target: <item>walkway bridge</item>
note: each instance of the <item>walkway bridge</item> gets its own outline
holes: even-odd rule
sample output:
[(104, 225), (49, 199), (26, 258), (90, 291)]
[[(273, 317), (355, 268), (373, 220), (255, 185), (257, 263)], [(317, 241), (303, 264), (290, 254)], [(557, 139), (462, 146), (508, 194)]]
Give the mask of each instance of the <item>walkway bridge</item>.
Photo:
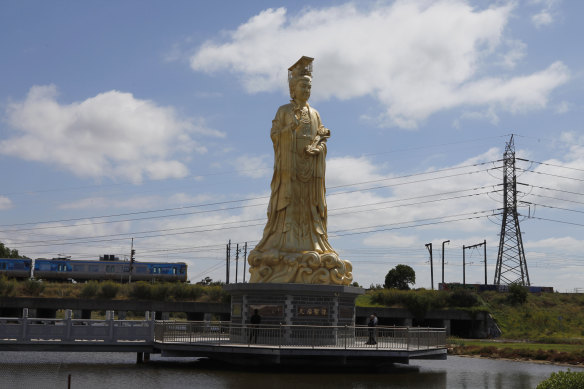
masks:
[(224, 322), (186, 322), (146, 320), (94, 320), (76, 319), (0, 318), (0, 351), (116, 352), (136, 352), (138, 362), (149, 358), (150, 353), (159, 353), (163, 357), (205, 357), (234, 364), (255, 365), (273, 364), (278, 365), (326, 365), (367, 366), (397, 363), (409, 363), (409, 359), (446, 359), (446, 330), (441, 328), (399, 327), (377, 327), (373, 330), (363, 326), (327, 327), (319, 326), (239, 326)]

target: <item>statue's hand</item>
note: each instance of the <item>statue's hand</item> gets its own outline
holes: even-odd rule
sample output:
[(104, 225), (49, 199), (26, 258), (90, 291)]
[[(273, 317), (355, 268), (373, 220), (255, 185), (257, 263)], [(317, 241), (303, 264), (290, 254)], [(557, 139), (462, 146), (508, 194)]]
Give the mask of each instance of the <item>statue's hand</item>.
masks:
[(311, 145), (307, 145), (305, 149), (306, 153), (310, 154), (311, 155), (317, 155), (320, 153), (321, 149), (318, 147), (314, 147)]

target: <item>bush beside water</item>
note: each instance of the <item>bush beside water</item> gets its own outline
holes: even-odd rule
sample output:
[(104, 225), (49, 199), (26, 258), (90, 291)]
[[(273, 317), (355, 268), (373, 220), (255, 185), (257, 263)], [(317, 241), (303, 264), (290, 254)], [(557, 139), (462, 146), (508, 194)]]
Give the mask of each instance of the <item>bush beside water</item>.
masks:
[(584, 372), (573, 372), (569, 370), (567, 372), (561, 371), (552, 373), (550, 377), (539, 384), (535, 389), (580, 389), (584, 388)]

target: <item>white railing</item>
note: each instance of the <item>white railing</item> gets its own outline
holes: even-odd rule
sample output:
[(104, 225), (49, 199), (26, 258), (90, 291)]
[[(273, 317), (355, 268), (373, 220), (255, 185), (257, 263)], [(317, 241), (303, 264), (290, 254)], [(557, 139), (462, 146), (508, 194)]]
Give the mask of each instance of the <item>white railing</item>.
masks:
[(157, 321), (155, 325), (154, 338), (155, 342), (164, 343), (176, 343), (218, 345), (246, 345), (250, 347), (258, 346), (312, 348), (371, 349), (398, 350), (426, 350), (446, 347), (446, 332), (444, 328), (415, 327), (388, 327), (378, 326), (374, 328), (362, 326), (335, 326), (275, 325), (246, 326), (236, 325), (227, 322), (191, 322)]
[(408, 327), (395, 327), (335, 326), (281, 325), (242, 326), (224, 322), (189, 322), (138, 320), (111, 320), (16, 318), (0, 318), (0, 343), (27, 344), (53, 343), (76, 344), (82, 343), (119, 344), (140, 343), (149, 344), (153, 342), (164, 343), (199, 344), (222, 346), (229, 345), (256, 347), (332, 348), (341, 349), (423, 350), (446, 347), (446, 332), (444, 328)]
[(154, 321), (146, 320), (96, 320), (74, 319), (14, 318), (0, 318), (0, 343), (32, 343), (55, 342), (67, 343), (84, 342), (96, 342), (112, 344), (135, 342), (143, 342), (148, 343), (152, 342), (153, 337)]

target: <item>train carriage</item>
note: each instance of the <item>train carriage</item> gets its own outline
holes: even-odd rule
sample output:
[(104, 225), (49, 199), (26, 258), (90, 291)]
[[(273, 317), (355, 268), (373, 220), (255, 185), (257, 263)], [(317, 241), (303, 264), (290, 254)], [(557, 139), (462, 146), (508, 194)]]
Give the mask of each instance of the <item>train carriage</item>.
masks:
[[(36, 259), (34, 267), (34, 276), (36, 279), (70, 281), (83, 282), (91, 280), (111, 280), (121, 282), (128, 282), (130, 278), (130, 263), (123, 261), (109, 261), (54, 259)], [(136, 262), (132, 265), (131, 278), (132, 281), (158, 281), (185, 282), (187, 279), (187, 265), (181, 262), (177, 263), (165, 263)]]
[(0, 276), (5, 276), (9, 278), (22, 279), (28, 279), (31, 277), (32, 261), (31, 259), (9, 258), (0, 258)]

